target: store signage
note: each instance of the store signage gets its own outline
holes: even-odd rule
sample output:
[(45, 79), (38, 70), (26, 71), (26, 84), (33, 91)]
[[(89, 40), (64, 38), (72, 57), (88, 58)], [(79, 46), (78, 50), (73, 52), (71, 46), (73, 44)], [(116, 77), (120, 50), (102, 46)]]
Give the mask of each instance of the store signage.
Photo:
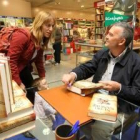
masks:
[(105, 1), (97, 1), (99, 2), (94, 2), (94, 3), (93, 7), (96, 8), (102, 6), (106, 5), (105, 4)]
[(122, 15), (112, 13), (108, 12), (105, 12), (105, 26), (109, 26), (117, 22), (126, 20), (130, 18), (130, 16)]

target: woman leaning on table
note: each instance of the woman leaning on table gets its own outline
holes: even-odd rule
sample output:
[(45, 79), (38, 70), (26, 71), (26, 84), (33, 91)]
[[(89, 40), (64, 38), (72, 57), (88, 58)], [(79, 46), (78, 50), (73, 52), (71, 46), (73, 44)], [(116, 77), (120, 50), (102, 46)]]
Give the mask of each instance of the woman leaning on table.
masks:
[[(34, 62), (37, 68), (39, 76), (39, 78), (36, 82), (40, 83), (40, 88), (47, 88), (47, 83), (45, 79), (45, 71), (43, 63), (43, 51), (45, 47), (46, 49), (49, 40), (51, 36), (55, 23), (55, 20), (53, 16), (49, 13), (48, 13), (41, 11), (35, 18), (33, 23), (31, 27), (29, 28), (24, 29), (20, 29), (16, 31), (12, 34), (12, 39), (10, 42), (10, 46), (8, 50), (7, 56), (11, 57), (10, 58), (10, 63), (12, 75), (12, 79), (16, 81), (21, 88), (23, 89), (31, 87), (33, 82), (33, 78), (31, 74), (31, 63)], [(33, 91), (27, 91), (27, 96), (33, 103), (34, 101), (34, 96), (32, 92)]]

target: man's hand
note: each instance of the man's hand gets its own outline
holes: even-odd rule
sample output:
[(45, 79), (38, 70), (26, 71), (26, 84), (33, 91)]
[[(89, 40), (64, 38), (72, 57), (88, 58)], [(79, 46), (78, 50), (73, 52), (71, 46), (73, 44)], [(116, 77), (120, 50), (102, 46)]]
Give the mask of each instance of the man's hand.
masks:
[(64, 74), (62, 78), (62, 82), (66, 85), (72, 85), (76, 78), (76, 73), (75, 75), (72, 71), (70, 74)]
[(115, 81), (100, 81), (98, 82), (103, 84), (104, 85), (100, 88), (110, 91), (119, 91), (121, 87), (121, 84)]

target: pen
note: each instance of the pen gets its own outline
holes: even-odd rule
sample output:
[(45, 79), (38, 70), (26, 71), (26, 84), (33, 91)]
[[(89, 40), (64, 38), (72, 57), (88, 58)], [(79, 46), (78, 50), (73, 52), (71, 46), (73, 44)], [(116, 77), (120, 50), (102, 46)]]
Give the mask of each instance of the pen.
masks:
[(79, 120), (77, 121), (76, 122), (70, 130), (68, 134), (68, 136), (70, 136), (74, 134), (78, 131), (80, 127), (79, 126)]
[(66, 86), (71, 87), (71, 83), (70, 83)]

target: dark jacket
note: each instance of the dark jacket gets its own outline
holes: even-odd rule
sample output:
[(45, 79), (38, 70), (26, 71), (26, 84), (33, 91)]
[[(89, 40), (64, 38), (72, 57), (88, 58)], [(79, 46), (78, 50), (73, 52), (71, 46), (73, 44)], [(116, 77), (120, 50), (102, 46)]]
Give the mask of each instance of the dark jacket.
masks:
[[(112, 76), (111, 80), (119, 82), (122, 85), (121, 90), (117, 96), (118, 96), (126, 100), (136, 104), (140, 104), (140, 59), (139, 55), (129, 49), (128, 49), (126, 53), (120, 61), (116, 63)], [(101, 50), (95, 55), (94, 55), (93, 59), (84, 64), (81, 65), (73, 70), (77, 75), (77, 80), (87, 79), (88, 78), (94, 75), (94, 77), (92, 81), (96, 83), (100, 81), (103, 75), (107, 68), (108, 62), (110, 58), (110, 57), (108, 54), (109, 50)]]

